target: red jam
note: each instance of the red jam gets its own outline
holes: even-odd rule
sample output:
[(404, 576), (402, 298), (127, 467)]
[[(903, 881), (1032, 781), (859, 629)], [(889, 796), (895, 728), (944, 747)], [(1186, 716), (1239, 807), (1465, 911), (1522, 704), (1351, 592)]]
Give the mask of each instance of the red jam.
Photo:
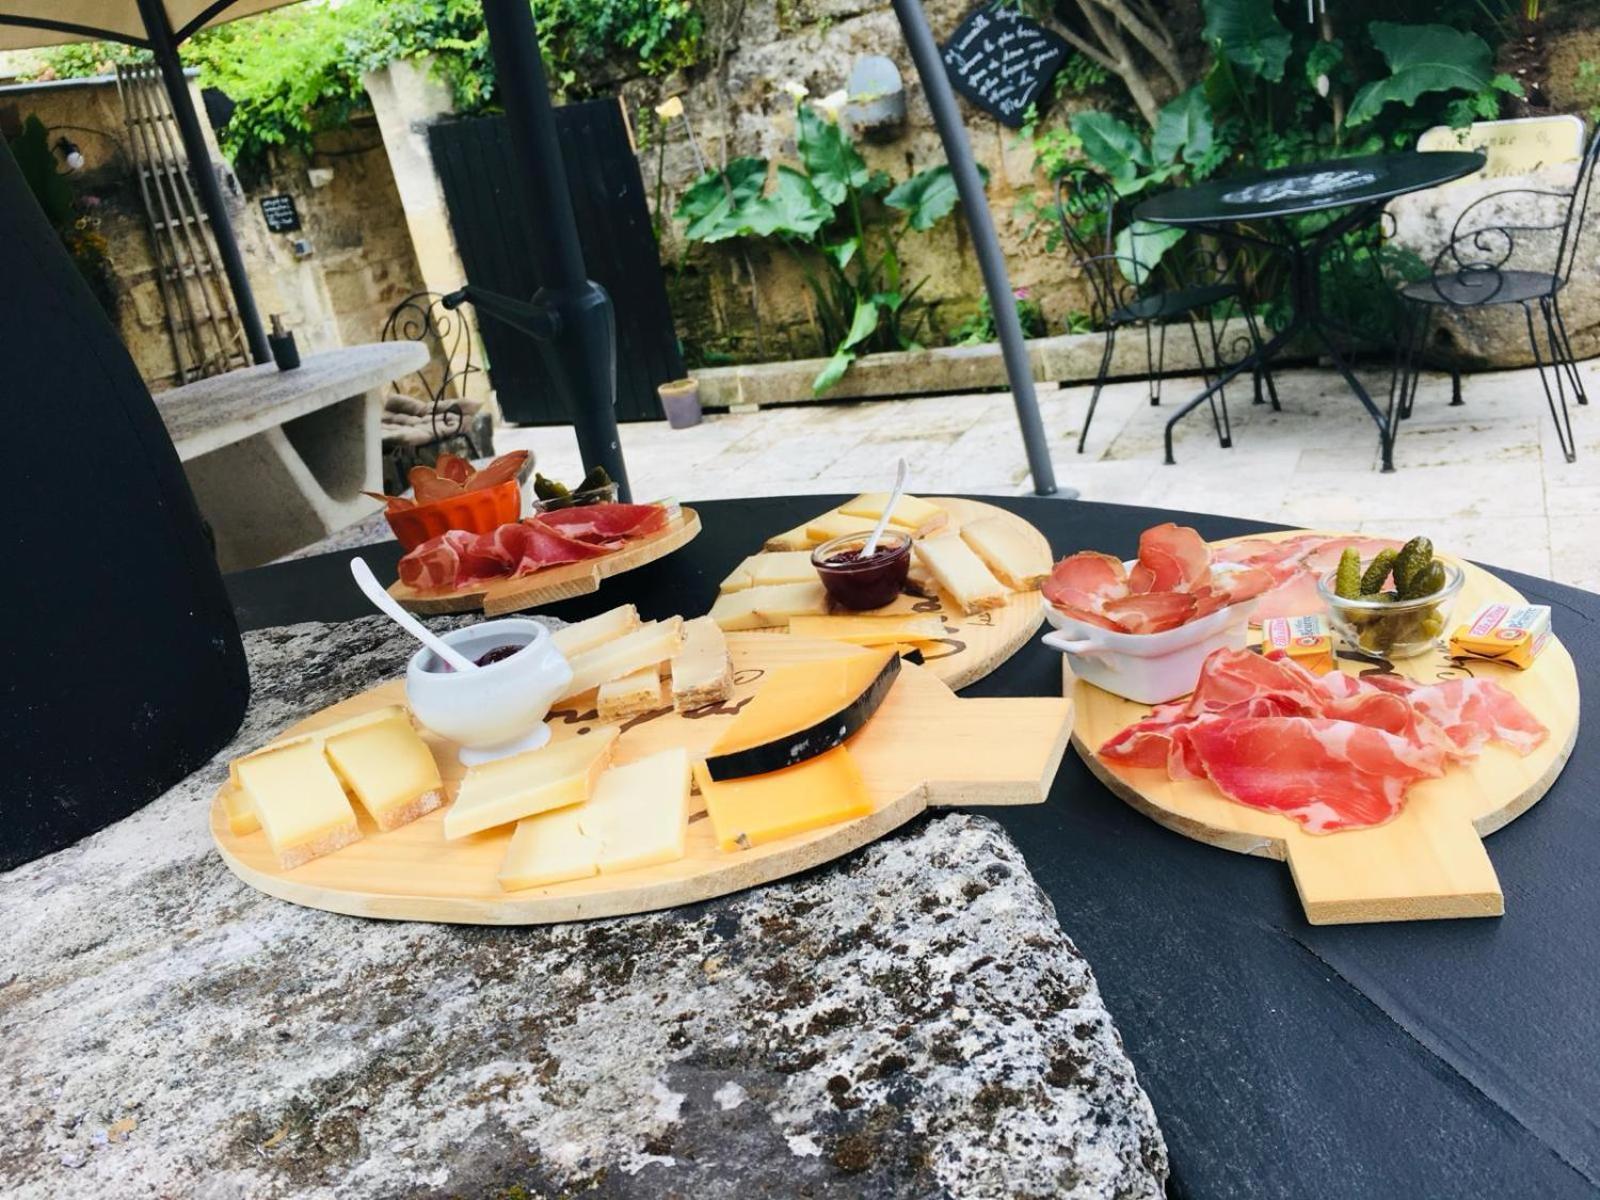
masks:
[(481, 655), (474, 661), (477, 666), (484, 667), (508, 658), (524, 648), (522, 644), (508, 644), (492, 648)]
[(890, 603), (902, 592), (909, 571), (911, 548), (911, 535), (899, 530), (885, 530), (871, 557), (863, 555), (867, 534), (852, 534), (826, 543), (813, 551), (812, 560), (829, 596), (836, 605), (854, 611), (865, 611), (880, 608)]

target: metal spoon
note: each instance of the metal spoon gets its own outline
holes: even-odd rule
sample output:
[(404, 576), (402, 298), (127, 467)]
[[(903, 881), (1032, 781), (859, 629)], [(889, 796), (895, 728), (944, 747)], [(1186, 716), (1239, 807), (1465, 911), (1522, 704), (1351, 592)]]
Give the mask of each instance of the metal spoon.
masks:
[(903, 457), (898, 460), (896, 481), (881, 515), (861, 554), (862, 559), (870, 558), (877, 548), (878, 543), (904, 490), (908, 470), (906, 461)]
[(477, 665), (429, 630), (411, 614), (404, 609), (382, 586), (362, 558), (356, 557), (351, 560), (351, 573), (362, 591), (375, 606), (428, 648), (438, 657), (458, 671), (476, 671)]

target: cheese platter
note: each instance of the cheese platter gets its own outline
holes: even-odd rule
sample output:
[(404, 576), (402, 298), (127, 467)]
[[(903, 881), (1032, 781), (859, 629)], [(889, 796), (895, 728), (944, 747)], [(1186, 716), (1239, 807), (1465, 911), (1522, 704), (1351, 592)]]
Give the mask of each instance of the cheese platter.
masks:
[(839, 582), (828, 578), (828, 548), (843, 545), (848, 559), (851, 539), (859, 540), (883, 514), (887, 496), (868, 492), (793, 529), (772, 534), (724, 579), (709, 614), (725, 630), (838, 641), (859, 646), (891, 646), (918, 653), (925, 668), (957, 691), (992, 672), (1029, 641), (1044, 619), (1036, 591), (1050, 571), (1052, 553), (1045, 537), (1027, 521), (993, 504), (957, 498), (901, 496), (891, 510), (891, 534), (901, 539), (889, 565), (903, 571), (900, 582), (866, 608), (842, 605), (831, 591)]
[[(237, 876), (266, 893), (307, 906), (359, 916), (479, 924), (530, 924), (644, 912), (721, 895), (815, 867), (872, 841), (933, 806), (1041, 803), (1071, 735), (1071, 702), (1068, 698), (961, 699), (931, 671), (883, 649), (801, 637), (723, 631), (707, 618), (644, 623), (628, 606), (532, 640), (505, 659), (497, 659), (497, 628), (525, 622), (484, 622), (444, 636), (483, 669), (453, 676), (418, 651), (435, 690), (504, 686), (521, 661), (555, 649), (571, 671), (547, 715), (548, 745), (483, 761), (419, 722), (405, 680), (396, 679), (314, 715), (235, 763), (211, 807), (210, 828), (220, 855)], [(627, 690), (649, 691), (643, 676), (654, 676), (654, 704), (600, 714), (606, 686), (629, 679)], [(352, 738), (367, 743), (359, 760), (347, 748)]]
[[(1403, 588), (1406, 547), (1341, 534), (1295, 531), (1218, 543), (1208, 549), (1217, 562), (1272, 573), (1249, 602), (1272, 607), (1238, 616), (1233, 639), (1212, 649), (1179, 696), (1143, 704), (1114, 693), (1121, 675), (1102, 675), (1100, 687), (1073, 669), (1074, 654), (1063, 657), (1064, 692), (1075, 700), (1073, 746), (1094, 774), (1124, 801), (1170, 830), (1220, 848), (1286, 862), (1308, 921), (1315, 925), (1503, 915), (1504, 894), (1483, 839), (1535, 805), (1557, 778), (1575, 743), (1580, 707), (1572, 656), (1548, 630), (1548, 611), (1530, 605), (1509, 585), (1481, 567), (1427, 551), (1439, 589), (1412, 603), (1379, 587)], [(1092, 608), (1088, 565), (1058, 568), (1069, 583), (1045, 589), (1083, 621), (1127, 609), (1123, 598)], [(1104, 671), (1130, 638), (1123, 630), (1072, 645)], [(1351, 572), (1369, 558), (1365, 600), (1332, 595), (1339, 567)], [(1319, 585), (1333, 621), (1300, 610)], [(1100, 562), (1101, 579), (1117, 573)]]

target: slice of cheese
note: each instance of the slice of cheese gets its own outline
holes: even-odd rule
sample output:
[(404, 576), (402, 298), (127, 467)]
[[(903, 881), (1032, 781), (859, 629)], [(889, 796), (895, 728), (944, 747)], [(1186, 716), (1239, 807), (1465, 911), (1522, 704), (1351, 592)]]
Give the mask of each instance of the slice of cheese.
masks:
[(1002, 606), (1008, 601), (1010, 592), (989, 570), (957, 532), (946, 532), (916, 541), (912, 544), (915, 556), (937, 580), (942, 590), (950, 596), (966, 614)]
[(600, 727), (587, 734), (567, 738), (542, 748), (475, 766), (467, 771), (454, 801), (444, 816), (444, 835), (449, 841), (546, 811), (586, 801), (598, 776), (610, 762), (618, 732), (615, 727)]
[(381, 831), (390, 831), (440, 807), (443, 802), (442, 784), (435, 758), (403, 710), (396, 709), (392, 717), (326, 738), (324, 752), (346, 789), (355, 797)]
[(819, 581), (819, 576), (809, 550), (763, 553), (749, 559), (752, 586), (760, 586)]
[(672, 661), (671, 672), (673, 703), (680, 713), (728, 700), (733, 694), (733, 667), (726, 640), (721, 628), (709, 614), (684, 623), (682, 649)]
[(744, 559), (719, 585), (719, 594), (725, 594), (746, 589), (753, 585), (752, 566), (761, 555), (751, 555)]
[(222, 796), (223, 809), (231, 833), (237, 836), (243, 836), (261, 829), (248, 793), (239, 788), (230, 787)]
[[(925, 500), (904, 493), (895, 505), (889, 524), (919, 534), (930, 533), (946, 525), (950, 516), (944, 508)], [(880, 518), (889, 499), (889, 492), (873, 492), (863, 494), (839, 507), (838, 512), (847, 517), (864, 518), (873, 523)]]
[(599, 843), (585, 832), (580, 822), (578, 808), (573, 807), (545, 813), (519, 821), (513, 834), (497, 878), (503, 890), (512, 891), (593, 877), (598, 871)]
[(629, 675), (601, 684), (597, 691), (596, 702), (599, 719), (606, 722), (624, 720), (668, 707), (665, 687), (657, 666), (653, 664)]
[(869, 534), (876, 522), (876, 517), (870, 518), (846, 515), (836, 510), (822, 515), (807, 524), (806, 530), (807, 536), (814, 545), (852, 534)]
[(678, 860), (685, 856), (690, 806), (690, 764), (686, 749), (672, 748), (623, 766), (613, 767), (601, 777), (589, 802), (576, 811), (581, 829), (599, 845), (597, 864), (600, 874), (614, 874)]
[(789, 634), (798, 637), (812, 637), (868, 647), (890, 647), (900, 643), (937, 640), (945, 636), (944, 623), (936, 616), (798, 616), (790, 619)]
[(787, 552), (804, 551), (808, 553), (814, 543), (807, 533), (807, 525), (803, 524), (793, 529), (770, 537), (764, 543), (764, 550), (771, 552)]
[(941, 599), (937, 581), (927, 569), (913, 557), (908, 567), (908, 572), (904, 587), (907, 592), (926, 599)]
[(682, 618), (674, 616), (664, 621), (647, 623), (617, 638), (569, 660), (573, 670), (573, 678), (564, 699), (570, 699), (610, 681), (665, 663), (677, 653), (681, 645)]
[(819, 582), (782, 584), (751, 588), (717, 597), (709, 614), (722, 629), (730, 631), (785, 627), (794, 615), (825, 615), (828, 611), (828, 599), (823, 585)]
[(342, 719), (312, 730), (273, 742), (230, 763), (230, 784), (236, 788), (240, 787), (239, 766), (253, 757), (269, 753), (295, 744), (313, 743), (320, 746), (329, 738), (343, 732), (390, 720), (398, 714), (403, 716), (407, 710), (399, 705), (386, 705), (355, 716)]
[(1049, 554), (1039, 546), (1038, 541), (1010, 519), (990, 516), (962, 526), (960, 536), (1003, 584), (1015, 591), (1037, 590), (1050, 575), (1052, 567)]
[(782, 665), (767, 670), (755, 695), (713, 745), (705, 761), (709, 777), (720, 780), (770, 773), (825, 753), (858, 732), (875, 713), (898, 676), (899, 660), (890, 650), (848, 650), (841, 645), (841, 656)]
[(354, 812), (335, 773), (325, 757), (321, 742), (306, 738), (249, 757), (237, 763), (241, 785), (282, 869), (288, 870), (354, 842), (361, 836)]
[(727, 781), (713, 780), (702, 762), (695, 767), (696, 783), (704, 799), (719, 849), (729, 852), (754, 847), (796, 834), (870, 814), (874, 805), (862, 777), (847, 748), (841, 746), (796, 766), (768, 774)]
[(639, 627), (641, 623), (636, 607), (629, 603), (591, 618), (566, 626), (552, 634), (552, 643), (569, 661), (579, 655), (590, 651)]

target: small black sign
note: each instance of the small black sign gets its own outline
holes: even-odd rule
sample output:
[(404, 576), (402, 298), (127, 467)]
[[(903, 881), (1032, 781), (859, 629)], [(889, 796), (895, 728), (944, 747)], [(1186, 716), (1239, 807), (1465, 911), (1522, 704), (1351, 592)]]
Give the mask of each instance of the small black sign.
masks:
[(1039, 101), (1070, 53), (1070, 46), (1062, 37), (1012, 8), (984, 3), (969, 13), (943, 48), (943, 60), (953, 86), (976, 105), (1013, 128), (1022, 127), (1029, 106)]
[(281, 194), (261, 197), (260, 207), (268, 229), (273, 232), (280, 233), (297, 231), (302, 228), (301, 220), (292, 195)]

